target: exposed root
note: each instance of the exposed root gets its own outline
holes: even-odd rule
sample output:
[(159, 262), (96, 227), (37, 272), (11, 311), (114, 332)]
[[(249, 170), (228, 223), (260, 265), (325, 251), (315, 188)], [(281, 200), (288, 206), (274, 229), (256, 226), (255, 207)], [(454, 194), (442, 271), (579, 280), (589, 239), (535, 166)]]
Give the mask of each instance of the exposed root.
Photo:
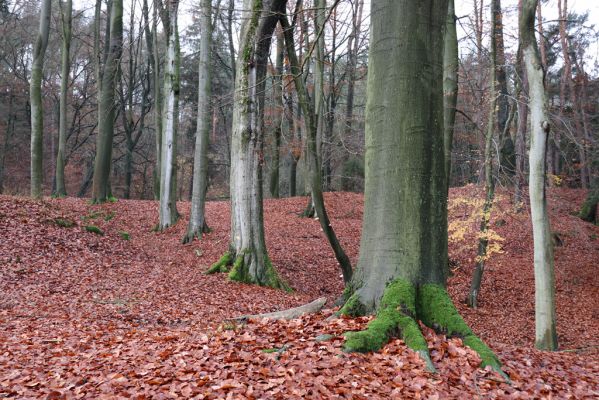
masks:
[[(422, 285), (418, 287), (402, 279), (397, 279), (386, 287), (377, 312), (376, 318), (369, 323), (367, 329), (363, 331), (346, 333), (345, 350), (351, 352), (365, 352), (376, 351), (383, 347), (391, 338), (399, 334), (409, 348), (417, 352), (426, 364), (429, 371), (436, 372), (428, 352), (428, 346), (418, 325), (418, 319), (438, 332), (448, 335), (462, 338), (463, 343), (478, 353), (481, 358), (481, 367), (489, 366), (503, 377), (509, 383), (509, 378), (501, 368), (501, 363), (492, 350), (472, 332), (458, 312), (446, 291), (443, 287), (432, 284)], [(356, 316), (360, 315), (365, 309), (356, 292), (348, 300), (340, 312), (345, 315)]]
[(323, 297), (301, 306), (279, 311), (275, 312), (242, 316), (234, 318), (235, 321), (246, 321), (249, 319), (253, 319), (266, 318), (279, 320), (280, 319), (284, 319), (286, 320), (298, 318), (306, 314), (311, 314), (319, 312), (323, 308), (327, 301), (326, 297)]
[(201, 229), (189, 230), (186, 233), (182, 240), (182, 244), (187, 244), (193, 242), (194, 239), (200, 239), (202, 238), (202, 234), (207, 233), (209, 233), (211, 230), (208, 226), (205, 221), (204, 221)]
[(212, 274), (222, 272), (228, 272), (228, 266), (231, 264), (232, 256), (230, 252), (226, 252), (223, 256), (206, 271), (205, 274)]
[(264, 256), (264, 270), (262, 274), (254, 275), (250, 273), (250, 269), (248, 264), (246, 261), (246, 255), (250, 255), (248, 251), (244, 251), (237, 255), (228, 276), (230, 280), (235, 281), (260, 285), (261, 286), (266, 286), (291, 292), (292, 290), (279, 276), (266, 254)]

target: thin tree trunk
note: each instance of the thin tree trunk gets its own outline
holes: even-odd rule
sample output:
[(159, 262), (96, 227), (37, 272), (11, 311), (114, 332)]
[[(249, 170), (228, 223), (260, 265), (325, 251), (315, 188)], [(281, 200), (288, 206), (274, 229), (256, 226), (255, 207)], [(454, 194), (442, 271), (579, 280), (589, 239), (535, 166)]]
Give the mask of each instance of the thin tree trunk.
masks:
[(518, 117), (517, 121), (516, 142), (516, 168), (514, 198), (514, 205), (517, 211), (519, 210), (523, 201), (523, 196), (522, 191), (526, 180), (525, 173), (526, 147), (526, 137), (528, 118), (528, 107), (527, 102), (528, 82), (525, 69), (522, 63), (522, 51), (520, 50), (517, 56), (516, 69), (518, 77), (516, 81), (516, 96), (518, 104), (517, 109)]
[(72, 30), (72, 0), (66, 0), (65, 6), (65, 10), (62, 10), (63, 4), (62, 0), (60, 0), (59, 4), (61, 8), (62, 30), (63, 35), (62, 52), (61, 82), (60, 95), (59, 139), (58, 142), (58, 149), (56, 161), (56, 170), (55, 174), (56, 186), (55, 195), (61, 197), (66, 196), (65, 176), (64, 175), (65, 162), (67, 119), (67, 93), (69, 80), (70, 62), (70, 46)]
[(458, 91), (458, 77), (459, 59), (454, 0), (449, 0), (448, 5), (448, 13), (446, 23), (446, 28), (444, 50), (444, 78), (443, 82), (444, 100), (444, 152), (446, 181), (447, 191), (449, 191), (451, 174), (451, 158), (456, 110)]
[(0, 194), (3, 193), (4, 189), (5, 162), (5, 158), (9, 148), (10, 139), (11, 139), (14, 133), (14, 126), (16, 117), (14, 114), (14, 96), (12, 90), (8, 93), (9, 100), (9, 104), (8, 108), (6, 128), (3, 146), (0, 149)]
[(41, 6), (39, 32), (33, 50), (33, 56), (30, 85), (31, 127), (31, 198), (38, 199), (42, 198), (43, 170), (43, 109), (41, 88), (43, 73), (44, 58), (48, 42), (51, 11), (51, 0), (43, 0)]
[(280, 198), (280, 192), (279, 178), (280, 174), (280, 152), (282, 132), (283, 99), (282, 92), (282, 80), (284, 56), (284, 38), (281, 30), (277, 28), (276, 35), (277, 40), (276, 59), (276, 63), (275, 67), (276, 71), (273, 81), (273, 89), (275, 105), (275, 115), (273, 123), (274, 127), (274, 144), (272, 152), (272, 163), (270, 181), (269, 187), (272, 198)]
[(193, 181), (190, 218), (186, 234), (183, 239), (183, 243), (189, 243), (195, 238), (201, 238), (202, 233), (210, 231), (206, 221), (205, 209), (206, 195), (208, 184), (208, 144), (212, 121), (211, 95), (212, 91), (211, 73), (212, 53), (212, 24), (211, 20), (212, 12), (211, 0), (201, 0), (200, 32), (201, 36), (200, 45), (198, 92), (197, 125), (194, 160)]
[(159, 201), (161, 190), (161, 164), (162, 154), (161, 150), (162, 144), (162, 123), (163, 101), (163, 95), (161, 82), (160, 53), (161, 49), (159, 45), (157, 25), (158, 15), (159, 0), (154, 0), (153, 16), (152, 23), (152, 46), (154, 59), (153, 64), (154, 68), (153, 73), (154, 120), (155, 138), (155, 147), (156, 165), (153, 173), (154, 181), (153, 190), (155, 199)]
[(302, 108), (308, 137), (307, 149), (308, 149), (309, 162), (312, 167), (310, 172), (312, 197), (314, 203), (314, 207), (322, 229), (330, 244), (341, 269), (344, 281), (347, 285), (351, 280), (352, 274), (352, 269), (350, 261), (343, 249), (330, 222), (325, 206), (322, 191), (322, 177), (319, 157), (318, 156), (316, 144), (317, 134), (317, 118), (309, 98), (308, 93), (301, 75), (301, 68), (295, 50), (293, 35), (290, 25), (285, 16), (281, 16), (280, 20), (285, 36), (285, 41), (288, 55), (300, 104)]
[(94, 166), (92, 202), (97, 203), (106, 202), (111, 195), (110, 186), (110, 174), (112, 159), (112, 152), (116, 107), (115, 100), (116, 82), (122, 50), (123, 30), (123, 7), (122, 0), (113, 0), (110, 21), (110, 44), (106, 54), (102, 77), (102, 83), (101, 96), (98, 110), (100, 126), (96, 143), (96, 156)]
[(519, 22), (521, 46), (529, 82), (529, 103), (531, 115), (530, 176), (529, 188), (532, 225), (533, 226), (535, 286), (535, 344), (537, 348), (544, 350), (556, 350), (558, 346), (556, 328), (555, 293), (554, 261), (550, 227), (547, 206), (545, 181), (546, 169), (545, 154), (550, 127), (547, 111), (547, 99), (544, 84), (544, 75), (534, 32), (534, 23), (537, 0), (524, 0)]
[(492, 0), (491, 4), (495, 34), (492, 40), (494, 40), (496, 52), (495, 59), (495, 73), (497, 85), (496, 90), (498, 94), (496, 115), (500, 149), (499, 160), (499, 174), (504, 178), (506, 185), (511, 180), (515, 172), (515, 152), (514, 143), (511, 136), (509, 128), (509, 116), (510, 112), (508, 87), (507, 82), (505, 53), (504, 49), (503, 26), (503, 16), (501, 0)]
[(476, 260), (476, 266), (474, 271), (468, 296), (466, 302), (469, 307), (476, 308), (486, 262), (487, 258), (488, 234), (491, 213), (494, 197), (494, 185), (492, 151), (492, 144), (496, 123), (495, 117), (498, 98), (501, 94), (498, 90), (496, 73), (497, 69), (497, 43), (494, 39), (497, 34), (496, 30), (498, 25), (498, 13), (492, 13), (491, 29), (491, 48), (490, 55), (491, 61), (489, 69), (490, 73), (490, 87), (489, 91), (490, 95), (490, 100), (487, 129), (485, 137), (484, 165), (485, 187), (485, 201), (483, 207), (480, 225), (478, 252)]
[(178, 218), (178, 212), (176, 206), (176, 195), (177, 153), (176, 149), (179, 114), (180, 64), (180, 55), (178, 25), (178, 0), (169, 0), (168, 7), (168, 17), (163, 20), (167, 34), (166, 64), (164, 74), (164, 101), (162, 109), (164, 115), (162, 119), (162, 130), (160, 192), (159, 223), (158, 229), (163, 230), (175, 224)]

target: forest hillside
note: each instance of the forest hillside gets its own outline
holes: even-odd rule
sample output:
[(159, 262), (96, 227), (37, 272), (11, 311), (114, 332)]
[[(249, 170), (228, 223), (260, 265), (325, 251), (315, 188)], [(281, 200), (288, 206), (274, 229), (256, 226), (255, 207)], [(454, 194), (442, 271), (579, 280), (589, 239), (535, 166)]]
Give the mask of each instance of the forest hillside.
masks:
[[(599, 273), (599, 228), (574, 216), (585, 196), (584, 190), (557, 188), (549, 189), (549, 209), (555, 243), (557, 318), (560, 350), (552, 353), (534, 350), (534, 287), (530, 218), (526, 204), (518, 214), (500, 189), (497, 194), (491, 224), (493, 234), (477, 310), (464, 305), (474, 265), (482, 188), (471, 185), (450, 190), (449, 214), (451, 271), (447, 289), (470, 327), (495, 350), (512, 382), (509, 386), (494, 371), (478, 369), (479, 357), (456, 338), (447, 339), (423, 327), (431, 355), (439, 374), (427, 373), (423, 361), (397, 338), (375, 354), (343, 353), (344, 331), (363, 329), (370, 318), (329, 318), (337, 308), (332, 305), (342, 292), (344, 282), (317, 220), (298, 217), (308, 200), (304, 197), (265, 201), (266, 239), (272, 261), (293, 292), (231, 282), (222, 274), (203, 274), (227, 249), (230, 219), (228, 202), (207, 202), (207, 216), (212, 232), (186, 246), (180, 243), (189, 209), (187, 201), (177, 204), (183, 216), (175, 226), (162, 232), (154, 231), (157, 202), (125, 199), (96, 206), (77, 198), (35, 200), (0, 195), (0, 375), (0, 397), (17, 398), (385, 398), (509, 398), (596, 398), (599, 394)], [(354, 265), (357, 257), (363, 209), (363, 195), (337, 192), (325, 195), (332, 222)], [(285, 309), (324, 296), (329, 300), (322, 312), (288, 322), (267, 320), (232, 321), (233, 317)]]

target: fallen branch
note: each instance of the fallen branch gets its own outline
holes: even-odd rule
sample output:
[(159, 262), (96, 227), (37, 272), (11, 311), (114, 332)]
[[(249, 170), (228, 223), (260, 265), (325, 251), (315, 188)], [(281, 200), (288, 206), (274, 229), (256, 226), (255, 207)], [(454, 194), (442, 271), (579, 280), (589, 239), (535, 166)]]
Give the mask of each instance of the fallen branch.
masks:
[(258, 319), (262, 318), (277, 319), (284, 319), (288, 320), (298, 318), (306, 314), (317, 313), (323, 308), (327, 301), (326, 297), (322, 297), (311, 302), (298, 307), (288, 309), (275, 312), (251, 315), (247, 315), (238, 317), (231, 319), (234, 321), (246, 321), (250, 319)]

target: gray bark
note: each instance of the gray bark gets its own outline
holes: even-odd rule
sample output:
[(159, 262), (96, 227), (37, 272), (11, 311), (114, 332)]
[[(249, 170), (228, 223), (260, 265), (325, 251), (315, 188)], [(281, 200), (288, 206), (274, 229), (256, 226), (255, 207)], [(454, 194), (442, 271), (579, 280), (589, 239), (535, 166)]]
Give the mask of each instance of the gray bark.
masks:
[(67, 93), (69, 80), (70, 62), (70, 46), (72, 31), (72, 0), (67, 0), (65, 4), (65, 9), (62, 10), (63, 4), (62, 0), (60, 0), (63, 38), (62, 47), (62, 55), (60, 101), (59, 136), (55, 176), (56, 183), (55, 196), (66, 196), (66, 190), (64, 173), (67, 129)]
[(41, 6), (39, 32), (33, 50), (33, 56), (30, 86), (31, 128), (31, 198), (38, 199), (42, 198), (43, 168), (43, 112), (41, 86), (43, 73), (44, 58), (48, 42), (51, 11), (51, 0), (43, 0)]
[(180, 55), (178, 25), (178, 0), (170, 0), (168, 6), (168, 17), (163, 19), (167, 36), (167, 49), (164, 76), (162, 131), (160, 188), (159, 221), (159, 230), (165, 229), (175, 224), (178, 218), (178, 214), (176, 206), (177, 142), (177, 135), (179, 119), (180, 62)]
[(544, 76), (534, 31), (535, 12), (538, 0), (524, 0), (521, 14), (519, 19), (520, 37), (520, 45), (522, 49), (529, 83), (529, 105), (531, 118), (530, 159), (530, 176), (529, 191), (534, 244), (535, 304), (535, 344), (537, 348), (545, 350), (556, 350), (558, 346), (556, 328), (555, 291), (554, 260), (550, 226), (547, 207), (545, 179), (546, 171), (546, 161), (545, 157), (550, 126), (547, 110), (547, 97), (544, 85)]
[(272, 152), (272, 163), (269, 189), (270, 193), (273, 198), (279, 198), (280, 194), (279, 178), (280, 176), (280, 152), (282, 132), (283, 98), (282, 76), (283, 72), (284, 52), (284, 38), (281, 30), (277, 29), (276, 35), (277, 41), (275, 75), (273, 78), (273, 87), (275, 106), (276, 109), (273, 123), (274, 127), (274, 144)]
[(211, 96), (212, 91), (211, 72), (212, 23), (211, 19), (212, 11), (211, 0), (201, 0), (200, 32), (201, 36), (200, 44), (198, 91), (197, 126), (195, 146), (191, 208), (190, 218), (186, 234), (183, 239), (183, 243), (191, 242), (196, 237), (201, 239), (201, 234), (208, 231), (205, 212), (206, 195), (208, 184), (208, 144), (212, 121)]
[(122, 0), (113, 0), (110, 18), (110, 34), (108, 50), (105, 54), (105, 62), (103, 66), (101, 81), (101, 91), (98, 108), (99, 124), (99, 130), (96, 143), (96, 156), (94, 165), (92, 202), (99, 203), (106, 202), (111, 195), (109, 182), (112, 159), (112, 153), (114, 130), (114, 123), (116, 111), (115, 95), (116, 89), (116, 82), (122, 50), (123, 30), (123, 7)]
[(444, 77), (443, 81), (444, 103), (444, 149), (446, 180), (447, 191), (449, 190), (451, 174), (451, 158), (458, 91), (458, 79), (459, 59), (454, 0), (449, 0), (448, 5), (448, 13), (446, 23), (446, 28), (444, 50)]
[(415, 285), (426, 283), (445, 285), (444, 270), (447, 264), (447, 196), (444, 160), (443, 123), (443, 26), (447, 17), (447, 1), (380, 0), (372, 4), (371, 31), (366, 118), (365, 198), (363, 228), (358, 265), (351, 284), (352, 289), (364, 312), (372, 312), (378, 307), (387, 283), (399, 277)]

